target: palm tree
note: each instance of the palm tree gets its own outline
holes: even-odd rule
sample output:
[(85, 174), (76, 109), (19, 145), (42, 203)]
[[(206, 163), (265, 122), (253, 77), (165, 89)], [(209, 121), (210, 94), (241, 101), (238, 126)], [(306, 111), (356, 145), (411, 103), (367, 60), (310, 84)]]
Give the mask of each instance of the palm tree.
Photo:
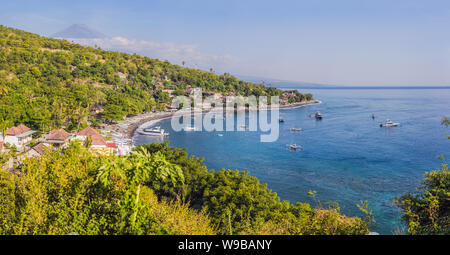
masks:
[(113, 176), (118, 177), (124, 180), (131, 192), (132, 197), (124, 197), (123, 202), (124, 210), (130, 210), (127, 208), (132, 208), (130, 222), (132, 230), (136, 230), (136, 221), (139, 211), (140, 206), (139, 205), (141, 189), (143, 185), (153, 181), (161, 181), (170, 180), (174, 186), (178, 182), (184, 183), (184, 176), (180, 166), (173, 164), (166, 160), (165, 156), (159, 151), (153, 154), (151, 154), (147, 148), (141, 146), (136, 149), (128, 157), (121, 157), (105, 162), (97, 171), (95, 183), (98, 183), (104, 186), (109, 186)]

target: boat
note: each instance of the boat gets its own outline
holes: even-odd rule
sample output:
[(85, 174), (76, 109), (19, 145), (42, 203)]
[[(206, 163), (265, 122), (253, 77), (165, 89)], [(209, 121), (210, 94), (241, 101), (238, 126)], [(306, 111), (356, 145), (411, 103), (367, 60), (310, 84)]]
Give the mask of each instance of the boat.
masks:
[(279, 121), (279, 123), (284, 123), (286, 121), (282, 118), (280, 118)]
[(381, 127), (395, 127), (401, 124), (399, 123), (395, 123), (393, 122), (389, 119), (387, 119), (385, 123), (381, 123), (380, 126)]
[(310, 114), (309, 116), (310, 118), (314, 118), (316, 116), (314, 114)]
[(299, 132), (303, 130), (300, 128), (291, 128), (290, 130), (294, 132)]
[(322, 119), (323, 118), (323, 114), (322, 114), (318, 111), (317, 113), (316, 111), (315, 118), (318, 119)]
[(224, 135), (222, 134), (218, 134), (219, 137), (222, 137)]
[(157, 127), (151, 128), (145, 128), (143, 129), (138, 131), (138, 133), (142, 135), (153, 136), (167, 136), (168, 134), (169, 133), (165, 133), (164, 129), (161, 129), (158, 125)]
[(373, 118), (371, 119), (375, 119), (375, 115), (373, 113), (371, 117)]
[(302, 150), (303, 148), (302, 146), (295, 144), (291, 144), (287, 145), (288, 148), (292, 150)]

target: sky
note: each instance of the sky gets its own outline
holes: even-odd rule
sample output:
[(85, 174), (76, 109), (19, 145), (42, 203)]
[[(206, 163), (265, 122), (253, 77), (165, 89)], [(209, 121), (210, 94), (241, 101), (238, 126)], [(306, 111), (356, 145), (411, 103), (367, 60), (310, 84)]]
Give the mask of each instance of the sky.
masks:
[(107, 1), (84, 0), (70, 1), (20, 1), (0, 0), (0, 24), (48, 36), (76, 23), (85, 24), (110, 37), (95, 41), (86, 40), (82, 43), (91, 44), (95, 43), (103, 48), (132, 52), (180, 64), (184, 61), (186, 66), (208, 70), (212, 67), (216, 73), (228, 72), (233, 74), (283, 80), (347, 86), (450, 86), (450, 1), (425, 0), (288, 0), (239, 0), (221, 0)]

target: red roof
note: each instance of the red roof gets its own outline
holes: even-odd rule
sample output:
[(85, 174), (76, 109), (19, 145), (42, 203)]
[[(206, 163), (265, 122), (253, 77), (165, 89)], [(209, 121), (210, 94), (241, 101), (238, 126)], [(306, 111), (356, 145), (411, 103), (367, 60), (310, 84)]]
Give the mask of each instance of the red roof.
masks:
[(115, 142), (107, 142), (106, 144), (108, 148), (117, 148), (117, 146)]
[(101, 135), (96, 130), (89, 126), (87, 127), (82, 130), (78, 132), (78, 135), (82, 136), (86, 136)]
[(92, 135), (90, 136), (92, 141), (91, 145), (105, 145), (105, 146), (107, 145), (106, 140), (104, 137), (98, 134), (94, 135)]
[(59, 129), (57, 130), (53, 130), (47, 138), (47, 140), (58, 140), (63, 141), (67, 139), (72, 135), (70, 134), (63, 129)]
[(15, 136), (21, 134), (30, 130), (31, 130), (31, 129), (22, 124), (20, 124), (20, 125), (16, 127), (12, 127), (10, 128), (6, 131), (6, 135), (11, 135)]
[(45, 150), (48, 149), (48, 145), (47, 145), (43, 143), (40, 143), (38, 144), (32, 148), (34, 150), (40, 154), (42, 154), (40, 155), (44, 154)]
[(3, 147), (3, 142), (0, 141), (0, 149), (4, 148)]

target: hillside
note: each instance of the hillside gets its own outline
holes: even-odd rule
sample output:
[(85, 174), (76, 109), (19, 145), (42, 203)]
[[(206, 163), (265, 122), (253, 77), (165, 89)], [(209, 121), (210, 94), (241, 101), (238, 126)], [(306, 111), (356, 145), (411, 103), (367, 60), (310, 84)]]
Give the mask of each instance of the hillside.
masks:
[(242, 81), (228, 74), (218, 75), (211, 72), (188, 68), (141, 56), (103, 50), (99, 48), (86, 47), (71, 43), (65, 40), (48, 38), (16, 29), (0, 26), (0, 119), (5, 127), (21, 123), (40, 131), (44, 132), (63, 125), (69, 130), (75, 128), (79, 123), (88, 121), (94, 125), (104, 122), (121, 120), (126, 116), (164, 109), (170, 101), (170, 96), (167, 90), (171, 90), (173, 95), (180, 95), (190, 88), (200, 87), (205, 91), (216, 92), (226, 95), (282, 96), (289, 103), (312, 99), (311, 94), (285, 93), (278, 89)]

